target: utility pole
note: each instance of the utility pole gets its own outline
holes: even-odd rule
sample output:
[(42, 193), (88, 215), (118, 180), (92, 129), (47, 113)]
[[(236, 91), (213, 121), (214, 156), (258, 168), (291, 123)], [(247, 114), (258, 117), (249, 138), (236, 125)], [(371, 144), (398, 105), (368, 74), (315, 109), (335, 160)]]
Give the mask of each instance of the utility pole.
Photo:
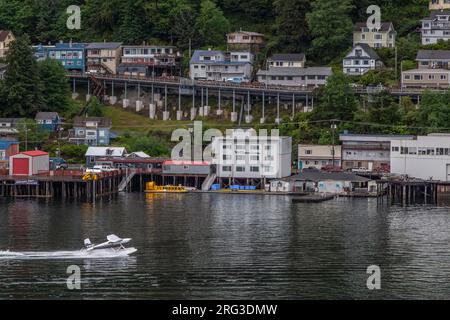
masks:
[(332, 134), (332, 165), (334, 168), (335, 164), (335, 130), (337, 129), (337, 125), (335, 124), (335, 120), (332, 120), (331, 124)]

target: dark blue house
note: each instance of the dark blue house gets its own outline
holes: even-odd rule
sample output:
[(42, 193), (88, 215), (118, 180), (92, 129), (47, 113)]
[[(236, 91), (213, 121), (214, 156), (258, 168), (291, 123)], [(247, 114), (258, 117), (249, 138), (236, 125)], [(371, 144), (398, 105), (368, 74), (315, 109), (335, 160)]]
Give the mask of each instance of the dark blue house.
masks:
[(82, 43), (57, 43), (54, 47), (50, 47), (46, 48), (48, 58), (58, 60), (63, 65), (66, 70), (84, 72), (85, 68), (85, 49), (86, 45)]
[(43, 129), (42, 130), (55, 132), (58, 131), (62, 121), (58, 113), (54, 112), (38, 112), (35, 118), (35, 120), (37, 123), (39, 128)]

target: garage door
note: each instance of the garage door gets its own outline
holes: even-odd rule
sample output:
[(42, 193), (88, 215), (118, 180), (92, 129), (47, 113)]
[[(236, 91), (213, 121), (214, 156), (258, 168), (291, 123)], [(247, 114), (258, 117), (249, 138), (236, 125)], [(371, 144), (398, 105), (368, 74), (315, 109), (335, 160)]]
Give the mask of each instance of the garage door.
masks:
[(16, 158), (18, 159), (13, 159), (13, 175), (28, 175), (29, 173), (29, 159), (25, 158)]

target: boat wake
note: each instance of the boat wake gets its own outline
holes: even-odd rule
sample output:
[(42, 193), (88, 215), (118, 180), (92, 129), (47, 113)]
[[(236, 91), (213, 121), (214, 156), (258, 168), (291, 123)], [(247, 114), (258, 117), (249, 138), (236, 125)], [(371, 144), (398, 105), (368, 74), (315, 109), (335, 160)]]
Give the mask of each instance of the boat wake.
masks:
[(85, 250), (71, 251), (60, 251), (38, 252), (29, 251), (29, 252), (23, 251), (25, 252), (4, 251), (0, 251), (0, 260), (10, 259), (31, 260), (40, 260), (63, 259), (101, 259), (122, 258), (127, 257), (138, 250), (134, 248), (127, 248), (120, 250), (114, 250), (110, 249), (89, 251)]

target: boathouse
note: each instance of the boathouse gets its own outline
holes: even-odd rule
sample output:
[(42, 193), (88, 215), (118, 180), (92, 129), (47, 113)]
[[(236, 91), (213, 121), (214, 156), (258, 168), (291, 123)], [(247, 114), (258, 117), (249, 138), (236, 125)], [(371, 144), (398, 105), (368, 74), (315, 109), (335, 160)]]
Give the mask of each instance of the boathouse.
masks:
[(33, 151), (28, 151), (17, 154), (10, 157), (9, 164), (9, 174), (15, 176), (29, 176), (36, 175), (49, 172), (49, 154), (46, 152), (37, 150)]
[(270, 191), (299, 192), (321, 193), (336, 194), (369, 194), (378, 192), (376, 182), (352, 173), (340, 172), (333, 172), (331, 173), (319, 171), (307, 171), (291, 177), (279, 180), (272, 180), (270, 186)]

